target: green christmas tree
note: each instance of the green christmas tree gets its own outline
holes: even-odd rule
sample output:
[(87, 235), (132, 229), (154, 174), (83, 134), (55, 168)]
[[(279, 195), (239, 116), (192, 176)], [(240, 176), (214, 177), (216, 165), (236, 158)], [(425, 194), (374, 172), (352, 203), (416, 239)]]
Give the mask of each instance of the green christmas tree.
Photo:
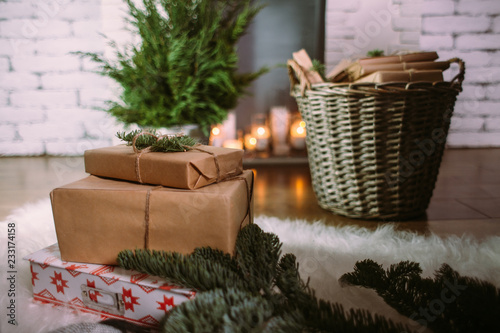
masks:
[(123, 89), (120, 102), (110, 101), (108, 112), (126, 124), (137, 124), (143, 127), (167, 127), (188, 124), (198, 124), (206, 135), (211, 125), (220, 123), (226, 118), (228, 111), (236, 106), (239, 97), (245, 93), (245, 88), (254, 80), (267, 71), (266, 67), (254, 73), (239, 73), (236, 46), (238, 41), (263, 6), (253, 4), (253, 0), (143, 0), (143, 5), (139, 7), (131, 0), (126, 0), (128, 7), (128, 21), (133, 25), (135, 32), (140, 38), (140, 45), (130, 45), (123, 51), (114, 43), (110, 43), (116, 52), (117, 61), (112, 62), (95, 53), (78, 53), (101, 65), (100, 73), (117, 81)]

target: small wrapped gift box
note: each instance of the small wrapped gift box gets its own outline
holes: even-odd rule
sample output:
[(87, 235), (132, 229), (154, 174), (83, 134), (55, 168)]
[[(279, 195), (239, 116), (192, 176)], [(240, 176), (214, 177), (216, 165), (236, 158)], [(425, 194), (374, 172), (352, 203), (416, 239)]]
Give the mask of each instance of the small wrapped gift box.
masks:
[(418, 52), (410, 53), (399, 55), (395, 55), (375, 57), (371, 57), (359, 59), (358, 62), (363, 66), (367, 65), (384, 64), (392, 63), (415, 62), (433, 61), (439, 58), (437, 52), (432, 51), (430, 52)]
[(293, 58), (296, 62), (302, 69), (309, 83), (313, 84), (320, 83), (324, 82), (320, 74), (313, 69), (313, 63), (305, 49), (302, 49), (296, 52), (293, 52)]
[(63, 260), (103, 264), (115, 264), (118, 253), (123, 250), (141, 248), (178, 252), (188, 254), (198, 247), (211, 246), (233, 255), (238, 232), (245, 225), (252, 222), (253, 172), (246, 169), (241, 175), (215, 184), (194, 190), (178, 189), (113, 180), (92, 176), (55, 189), (51, 193), (52, 207), (58, 242)]
[(371, 65), (369, 64), (362, 67), (361, 75), (367, 75), (377, 71), (394, 71), (417, 70), (439, 70), (444, 71), (450, 67), (450, 63), (447, 61), (431, 61), (429, 62), (407, 62), (399, 63), (379, 64)]
[(199, 145), (185, 152), (160, 152), (136, 153), (131, 146), (123, 145), (88, 150), (84, 152), (85, 171), (93, 175), (131, 181), (148, 184), (152, 184), (178, 188), (195, 189), (241, 174), (243, 169), (242, 164), (243, 150)]
[(360, 79), (355, 81), (355, 83), (369, 82), (376, 83), (399, 82), (439, 82), (443, 81), (443, 75), (441, 70), (417, 71), (410, 70), (412, 71), (378, 71), (371, 74), (363, 77)]
[(413, 70), (416, 71), (443, 71), (449, 68), (450, 63), (446, 61), (439, 62), (414, 62), (394, 63), (372, 64), (361, 65), (358, 63), (348, 67), (346, 71), (350, 82), (353, 82), (375, 72), (401, 72)]
[(100, 265), (61, 261), (59, 247), (55, 244), (23, 258), (30, 261), (31, 277), (34, 300), (60, 306), (66, 306), (80, 311), (92, 313), (98, 315), (102, 318), (114, 318), (126, 320), (138, 324), (151, 327), (157, 327), (164, 315), (174, 307), (190, 299), (195, 296), (195, 291), (165, 283), (161, 278), (114, 266)]
[(417, 70), (446, 70), (449, 66), (449, 62), (434, 62), (438, 57), (437, 52), (417, 52), (398, 55), (363, 58), (353, 62), (347, 60), (343, 60), (326, 76), (330, 82), (353, 82), (369, 74), (379, 71), (401, 71), (414, 69)]

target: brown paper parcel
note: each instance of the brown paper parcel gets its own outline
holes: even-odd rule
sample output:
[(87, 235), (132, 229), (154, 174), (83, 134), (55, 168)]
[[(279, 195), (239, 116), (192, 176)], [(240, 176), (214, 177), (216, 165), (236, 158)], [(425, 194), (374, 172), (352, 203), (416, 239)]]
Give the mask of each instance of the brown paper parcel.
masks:
[(364, 77), (354, 82), (356, 83), (371, 82), (375, 83), (398, 82), (439, 82), (443, 81), (443, 76), (442, 71), (438, 70), (430, 70), (428, 71), (378, 71)]
[(138, 157), (131, 146), (123, 145), (88, 150), (84, 152), (85, 171), (93, 175), (112, 178), (139, 182), (138, 171), (142, 183), (160, 185), (171, 187), (187, 189), (196, 189), (216, 182), (219, 174), (221, 180), (241, 174), (243, 150), (200, 145), (195, 149), (184, 152), (173, 152), (169, 153), (157, 152), (143, 153)]
[(190, 253), (197, 247), (209, 246), (233, 255), (237, 235), (242, 226), (252, 222), (252, 211), (253, 173), (249, 170), (245, 170), (242, 175), (213, 185), (194, 190), (168, 188), (114, 180), (91, 176), (67, 185), (54, 189), (51, 193), (52, 207), (58, 242), (63, 260), (88, 263), (115, 265), (118, 253), (124, 249), (148, 248), (154, 250), (174, 251), (186, 254)]

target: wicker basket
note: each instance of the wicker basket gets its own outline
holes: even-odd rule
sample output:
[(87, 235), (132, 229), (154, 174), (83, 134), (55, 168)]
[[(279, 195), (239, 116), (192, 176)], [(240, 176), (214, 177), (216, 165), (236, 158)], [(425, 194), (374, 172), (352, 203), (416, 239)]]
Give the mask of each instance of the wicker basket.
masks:
[(437, 177), (455, 102), (464, 78), (465, 66), (462, 60), (456, 58), (448, 61), (459, 65), (459, 74), (449, 82), (335, 84), (325, 83), (309, 85), (299, 65), (292, 60), (287, 61), (293, 94), (307, 127), (307, 148), (313, 187), (320, 206), (335, 213), (353, 218), (395, 220), (410, 219), (423, 214), (428, 207)]

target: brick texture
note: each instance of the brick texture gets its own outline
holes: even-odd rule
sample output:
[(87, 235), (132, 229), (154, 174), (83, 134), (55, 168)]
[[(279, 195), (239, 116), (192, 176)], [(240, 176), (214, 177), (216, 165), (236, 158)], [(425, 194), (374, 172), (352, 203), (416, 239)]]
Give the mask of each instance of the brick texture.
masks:
[(445, 0), (447, 1), (439, 0), (430, 0), (432, 1), (425, 0), (422, 4), (421, 14), (426, 17), (433, 16), (443, 16), (452, 15), (455, 10), (455, 2), (452, 0)]
[[(122, 0), (43, 0), (0, 0), (0, 134), (0, 155), (81, 155), (85, 149), (107, 145), (112, 142), (114, 133), (121, 128), (112, 117), (94, 108), (104, 107), (104, 101), (116, 96), (116, 86), (110, 81), (91, 72), (98, 69), (95, 63), (70, 54), (75, 51), (106, 53), (111, 55), (99, 33), (104, 33), (121, 43), (131, 40), (130, 34), (124, 31), (123, 13), (124, 5)], [(448, 141), (450, 147), (467, 147), (500, 146), (500, 0), (359, 0), (347, 1), (327, 0), (325, 55), (327, 71), (343, 58), (364, 56), (368, 50), (379, 48), (389, 53), (400, 49), (411, 50), (438, 50), (441, 61), (458, 56), (466, 62), (467, 68), (463, 91), (457, 102)], [(451, 77), (457, 70), (453, 69), (446, 77)]]
[[(464, 60), (466, 64), (466, 72), (463, 90), (459, 97), (455, 107), (455, 114), (452, 120), (450, 134), (448, 138), (448, 145), (454, 147), (481, 147), (500, 146), (500, 129), (497, 125), (500, 107), (499, 89), (500, 81), (500, 32), (498, 16), (500, 12), (500, 2), (487, 0), (456, 0), (452, 3), (448, 0), (424, 1), (424, 8), (422, 15), (421, 45), (428, 49), (434, 48), (438, 50), (443, 59), (458, 57)], [(438, 41), (442, 38), (442, 44)]]
[[(76, 51), (105, 53), (105, 40), (98, 34), (102, 32), (101, 0), (46, 0), (42, 1), (26, 0), (7, 0), (0, 3), (0, 155), (81, 155), (85, 149), (111, 144), (115, 129), (101, 124), (111, 121), (104, 112), (94, 110), (95, 107), (102, 107), (108, 93), (108, 79), (92, 72), (96, 70), (98, 66), (69, 53)], [(123, 6), (116, 1), (105, 1), (107, 8)], [(119, 11), (118, 16), (124, 13)]]
[(467, 16), (431, 16), (422, 18), (422, 33), (427, 34), (436, 34), (440, 35), (445, 34), (450, 34), (486, 32), (489, 28), (491, 24), (489, 18), (485, 17), (480, 18)]
[(4, 89), (0, 89), (0, 106), (2, 109), (9, 104), (9, 93), (8, 91)]

